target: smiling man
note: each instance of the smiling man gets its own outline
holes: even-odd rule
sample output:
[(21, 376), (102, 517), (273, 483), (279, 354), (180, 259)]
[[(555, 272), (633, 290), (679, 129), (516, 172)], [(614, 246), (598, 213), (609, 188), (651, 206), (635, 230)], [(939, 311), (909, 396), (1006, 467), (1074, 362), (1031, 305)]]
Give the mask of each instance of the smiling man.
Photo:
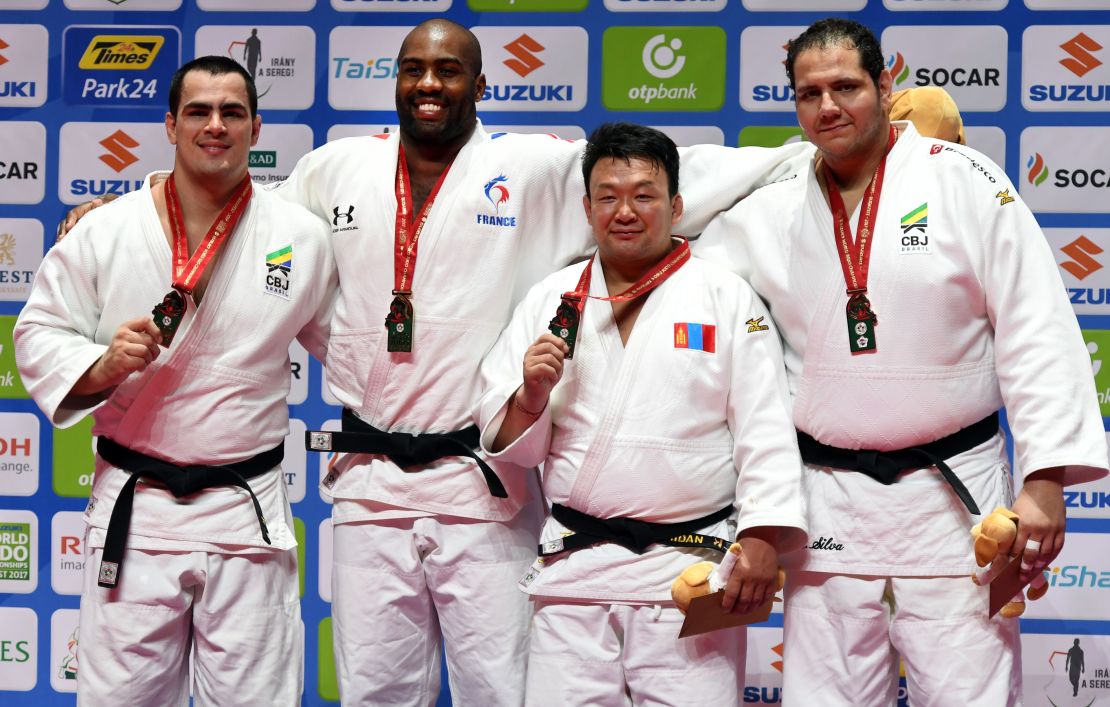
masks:
[(298, 705), (302, 690), (303, 642), (292, 519), (280, 466), (288, 428), (289, 347), (295, 336), (312, 354), (323, 357), (337, 278), (326, 227), (310, 213), (252, 186), (247, 168), (249, 151), (262, 127), (251, 77), (230, 58), (203, 57), (184, 65), (172, 78), (165, 133), (176, 149), (173, 172), (148, 176), (142, 188), (89, 215), (45, 257), (15, 330), (16, 359), (29, 392), (55, 425), (66, 428), (91, 413), (98, 456), (92, 492), (85, 515), (89, 554), (85, 565), (80, 620), (81, 667), (77, 692), (79, 705), (188, 705), (191, 688), (198, 705)]
[[(800, 566), (789, 574), (786, 594), (784, 704), (837, 707), (895, 704), (901, 656), (913, 705), (1010, 706), (1022, 699), (1017, 619), (988, 618), (988, 590), (968, 580), (976, 567), (969, 528), (997, 506), (1011, 506), (1021, 518), (1016, 546), (1023, 555), (1025, 577), (1046, 568), (1063, 546), (1065, 521), (1061, 487), (1106, 476), (1107, 448), (1087, 353), (1050, 250), (1035, 220), (1002, 170), (973, 149), (921, 136), (910, 122), (890, 122), (891, 83), (876, 36), (857, 22), (832, 18), (815, 23), (789, 45), (786, 69), (796, 93), (797, 121), (819, 152), (805, 170), (758, 191), (709, 227), (702, 237), (701, 255), (731, 264), (760, 292), (782, 332), (809, 507), (810, 546)], [(1004, 404), (1015, 441), (1015, 458), (1025, 478), (1015, 501), (998, 414)]]
[(524, 467), (541, 466), (543, 492), (553, 508), (544, 525), (539, 559), (520, 584), (536, 606), (529, 653), (526, 704), (551, 707), (668, 704), (732, 705), (741, 702), (746, 628), (736, 628), (679, 640), (682, 616), (671, 600), (670, 582), (690, 564), (707, 556), (717, 560), (736, 538), (745, 552), (727, 583), (728, 603), (744, 614), (774, 594), (778, 553), (801, 546), (806, 537), (800, 471), (779, 340), (762, 304), (742, 279), (690, 254), (689, 243), (670, 234), (684, 211), (678, 188), (678, 152), (668, 137), (648, 127), (619, 123), (600, 126), (590, 137), (583, 160), (586, 216), (598, 244), (594, 257), (549, 276), (529, 292), (482, 367), (488, 391), (479, 405), (484, 447), (499, 458)]

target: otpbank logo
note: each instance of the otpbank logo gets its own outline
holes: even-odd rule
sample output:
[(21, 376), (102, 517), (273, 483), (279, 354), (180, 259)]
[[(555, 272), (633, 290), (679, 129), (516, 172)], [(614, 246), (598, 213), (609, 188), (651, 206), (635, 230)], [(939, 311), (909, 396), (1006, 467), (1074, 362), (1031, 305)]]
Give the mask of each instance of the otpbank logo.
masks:
[(897, 89), (925, 86), (941, 86), (950, 93), (963, 111), (998, 111), (1006, 105), (1006, 70), (1008, 54), (1008, 37), (1005, 29), (999, 26), (894, 26), (882, 32), (882, 44), (886, 48), (887, 64)]
[(487, 82), (481, 105), (483, 111), (578, 111), (586, 105), (588, 66), (581, 58), (588, 55), (588, 33), (581, 27), (531, 27), (476, 27), (473, 31), (485, 49), (485, 73)]
[(90, 26), (73, 25), (66, 28), (63, 34), (62, 79), (64, 100), (71, 104), (103, 106), (164, 108), (168, 100), (170, 78), (180, 63), (180, 32), (176, 27)]
[(725, 63), (721, 59), (725, 54), (726, 40), (724, 31), (718, 27), (611, 27), (603, 34), (603, 77), (602, 94), (605, 107), (612, 110), (673, 111), (719, 110), (724, 102)]
[(1110, 127), (1031, 127), (1022, 131), (1020, 152), (1022, 173), (1018, 183), (1023, 198), (1034, 211), (1049, 212), (1104, 213), (1107, 191), (1110, 186)]
[(1072, 25), (1068, 26), (1031, 26), (1024, 32), (1022, 45), (1023, 107), (1033, 111), (1106, 111), (1110, 103), (1110, 25)]

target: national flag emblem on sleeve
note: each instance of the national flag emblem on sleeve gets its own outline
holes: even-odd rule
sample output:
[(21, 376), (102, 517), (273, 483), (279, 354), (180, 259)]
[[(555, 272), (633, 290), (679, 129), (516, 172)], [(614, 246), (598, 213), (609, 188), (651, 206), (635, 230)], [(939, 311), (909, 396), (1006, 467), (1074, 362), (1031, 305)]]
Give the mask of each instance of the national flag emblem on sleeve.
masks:
[(700, 350), (709, 353), (715, 353), (716, 347), (716, 327), (712, 324), (707, 324), (684, 322), (676, 322), (674, 326), (674, 348)]

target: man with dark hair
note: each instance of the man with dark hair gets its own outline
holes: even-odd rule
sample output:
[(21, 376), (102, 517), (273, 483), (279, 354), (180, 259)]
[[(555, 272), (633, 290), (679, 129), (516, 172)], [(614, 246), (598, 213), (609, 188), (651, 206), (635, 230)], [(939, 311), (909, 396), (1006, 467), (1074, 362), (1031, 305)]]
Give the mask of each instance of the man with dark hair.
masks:
[[(628, 124), (606, 124), (595, 130), (585, 149), (583, 204), (598, 246), (593, 258), (547, 277), (529, 292), (482, 366), (486, 391), (478, 409), (484, 447), (494, 458), (524, 467), (541, 466), (544, 496), (553, 506), (542, 533), (541, 556), (520, 583), (535, 605), (529, 652), (527, 705), (737, 704), (741, 701), (746, 629), (729, 629), (687, 639), (677, 638), (682, 617), (670, 598), (670, 582), (695, 560), (721, 555), (737, 536), (744, 552), (728, 582), (729, 603), (738, 598), (737, 610), (745, 613), (774, 595), (778, 553), (801, 546), (806, 541), (798, 456), (778, 339), (758, 298), (740, 278), (690, 255), (688, 242), (670, 235), (684, 208), (678, 192), (678, 152), (669, 138), (654, 129)], [(553, 318), (550, 332), (534, 338)]]
[(299, 705), (303, 679), (303, 644), (292, 517), (280, 468), (288, 424), (289, 347), (295, 336), (314, 356), (323, 357), (337, 279), (327, 228), (311, 213), (251, 186), (247, 159), (261, 129), (249, 76), (230, 58), (204, 57), (182, 67), (174, 78), (173, 107), (165, 116), (166, 135), (176, 149), (173, 171), (149, 176), (141, 189), (86, 217), (44, 260), (15, 330), (16, 358), (28, 391), (55, 425), (66, 428), (91, 413), (97, 442), (97, 466), (86, 514), (88, 551), (80, 619), (81, 664), (78, 705), (188, 705), (190, 688), (198, 705)]
[[(975, 150), (920, 135), (912, 123), (889, 121), (892, 76), (876, 64), (878, 41), (862, 24), (822, 19), (791, 44), (787, 69), (795, 90), (798, 123), (817, 148), (815, 160), (795, 175), (759, 190), (708, 228), (702, 236), (701, 256), (730, 263), (760, 292), (782, 332), (804, 470), (812, 542), (799, 567), (789, 573), (786, 595), (784, 705), (846, 706), (895, 704), (900, 654), (913, 704), (1015, 706), (1022, 697), (1017, 620), (988, 617), (988, 590), (967, 578), (977, 568), (968, 529), (995, 506), (1011, 506), (1020, 519), (1016, 543), (1025, 580), (1047, 567), (1063, 546), (1065, 519), (1062, 486), (1099, 478), (1107, 474), (1107, 449), (1087, 352), (1049, 248), (1032, 214), (1000, 168)], [(1015, 458), (1025, 480), (1015, 502), (997, 410), (1004, 405), (1015, 440)]]
[[(529, 602), (514, 586), (534, 558), (538, 510), (531, 473), (477, 455), (478, 433), (470, 415), (480, 393), (479, 365), (523, 293), (542, 277), (586, 252), (591, 237), (578, 209), (583, 187), (579, 172), (583, 144), (543, 135), (488, 134), (475, 117), (485, 87), (479, 42), (469, 30), (442, 18), (421, 23), (406, 37), (399, 52), (396, 97), (400, 134), (336, 140), (304, 157), (278, 192), (331, 220), (342, 287), (327, 364), (329, 386), (345, 408), (342, 435), (313, 435), (314, 448), (344, 451), (321, 484), (323, 493), (333, 500), (334, 547), (333, 606), (341, 699), (349, 704), (432, 704), (439, 689), (440, 635), (446, 649), (452, 696), (460, 704), (519, 705), (523, 698)], [(772, 150), (703, 146), (686, 151), (683, 166), (691, 234), (778, 168), (783, 160), (806, 151), (804, 145)]]

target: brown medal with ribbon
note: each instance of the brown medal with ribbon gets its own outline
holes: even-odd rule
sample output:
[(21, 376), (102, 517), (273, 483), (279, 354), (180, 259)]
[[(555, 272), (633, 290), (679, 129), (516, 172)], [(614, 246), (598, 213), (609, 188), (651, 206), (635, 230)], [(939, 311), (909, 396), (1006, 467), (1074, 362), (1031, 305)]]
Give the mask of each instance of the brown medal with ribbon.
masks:
[(834, 222), (834, 236), (845, 282), (848, 299), (846, 307), (846, 318), (850, 351), (852, 355), (877, 352), (876, 330), (877, 316), (867, 295), (867, 289), (870, 253), (874, 232), (874, 223), (877, 212), (885, 171), (886, 160), (898, 134), (891, 125), (886, 150), (863, 196), (863, 203), (857, 225), (857, 236), (853, 239), (850, 226), (850, 218), (840, 193), (827, 166), (823, 171)]
[(245, 210), (253, 194), (252, 182), (248, 173), (228, 201), (191, 257), (185, 228), (183, 210), (172, 172), (164, 184), (164, 188), (173, 244), (173, 273), (172, 288), (152, 310), (154, 321), (162, 333), (162, 347), (169, 347), (180, 325), (188, 306), (186, 296), (192, 293), (203, 274), (214, 260), (224, 242), (234, 229)]
[(394, 253), (395, 275), (393, 296), (385, 322), (387, 333), (387, 351), (404, 353), (413, 351), (415, 316), (413, 302), (413, 277), (417, 256), (419, 239), (436, 196), (450, 168), (443, 171), (416, 217), (412, 218), (413, 206), (409, 173), (403, 147), (399, 147), (396, 186), (397, 209), (395, 227), (395, 246)]
[(596, 256), (596, 252), (586, 264), (575, 290), (563, 294), (555, 315), (549, 323), (549, 330), (564, 341), (569, 348), (565, 358), (569, 359), (573, 357), (579, 327), (587, 299), (615, 302), (627, 302), (646, 294), (663, 283), (683, 266), (690, 258), (690, 249), (688, 241), (679, 237), (680, 243), (649, 272), (625, 291), (617, 295), (607, 297), (589, 296), (593, 260)]

